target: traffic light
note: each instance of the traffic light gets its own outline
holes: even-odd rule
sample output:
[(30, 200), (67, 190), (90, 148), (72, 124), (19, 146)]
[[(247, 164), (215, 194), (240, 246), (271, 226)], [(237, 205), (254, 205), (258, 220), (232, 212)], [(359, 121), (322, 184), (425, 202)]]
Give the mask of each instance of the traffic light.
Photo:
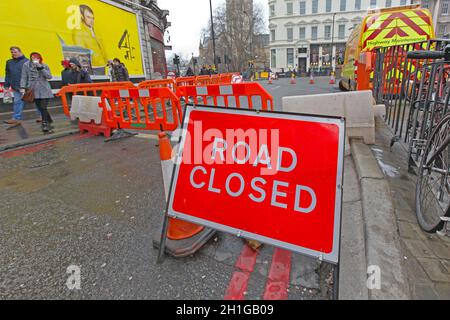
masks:
[(180, 58), (179, 56), (175, 54), (175, 56), (173, 60), (174, 65), (179, 65), (180, 63)]

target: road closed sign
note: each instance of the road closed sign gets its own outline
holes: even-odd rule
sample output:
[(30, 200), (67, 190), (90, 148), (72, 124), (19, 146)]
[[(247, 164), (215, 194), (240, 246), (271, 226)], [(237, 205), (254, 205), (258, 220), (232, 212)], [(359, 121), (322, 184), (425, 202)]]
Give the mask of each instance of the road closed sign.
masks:
[(186, 110), (183, 131), (177, 155), (167, 215), (246, 238), (252, 239), (337, 264), (339, 256), (345, 133), (345, 119), (230, 109), (188, 106)]

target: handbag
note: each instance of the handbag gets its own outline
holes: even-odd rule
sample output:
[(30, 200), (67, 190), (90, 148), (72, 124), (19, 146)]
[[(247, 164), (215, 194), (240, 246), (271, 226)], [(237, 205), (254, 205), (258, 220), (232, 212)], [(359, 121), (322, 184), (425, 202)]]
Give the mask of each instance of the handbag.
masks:
[(26, 90), (22, 98), (23, 101), (29, 103), (30, 103), (34, 102), (35, 98), (34, 93), (34, 91), (31, 87), (30, 89), (26, 89)]
[(3, 103), (6, 104), (12, 104), (14, 100), (13, 101), (13, 96), (10, 90), (6, 90), (5, 88), (4, 92)]

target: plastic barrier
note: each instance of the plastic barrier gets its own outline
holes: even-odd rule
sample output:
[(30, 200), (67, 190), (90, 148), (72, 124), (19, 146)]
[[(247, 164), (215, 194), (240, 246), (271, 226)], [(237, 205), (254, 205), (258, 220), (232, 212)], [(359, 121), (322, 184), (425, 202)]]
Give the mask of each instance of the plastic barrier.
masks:
[(191, 101), (195, 104), (210, 105), (221, 107), (244, 108), (268, 111), (274, 111), (273, 97), (258, 83), (241, 83), (239, 84), (216, 85), (202, 86), (196, 86), (178, 87), (176, 95), (180, 98), (184, 98), (184, 101)]
[(204, 76), (197, 76), (195, 85), (199, 86), (203, 86), (210, 85), (212, 80), (211, 79), (212, 76), (206, 75), (202, 75)]
[[(173, 91), (167, 87), (165, 88), (135, 89), (107, 90), (103, 92), (99, 105), (103, 110), (103, 114), (106, 124), (112, 128), (117, 129), (152, 130), (157, 130), (172, 131), (176, 130), (181, 121), (182, 112), (179, 100)], [(110, 112), (107, 108), (110, 107)]]
[(128, 88), (135, 88), (132, 82), (106, 82), (102, 83), (95, 83), (81, 84), (69, 85), (62, 88), (56, 95), (61, 98), (63, 108), (66, 115), (70, 118), (70, 108), (68, 99), (68, 95), (99, 96), (101, 96), (101, 91), (106, 90)]
[(181, 86), (194, 86), (196, 85), (197, 77), (193, 76), (194, 77), (181, 77), (176, 79), (176, 86), (177, 88)]
[(174, 79), (164, 79), (160, 80), (150, 80), (139, 83), (138, 88), (140, 89), (159, 88), (165, 88), (165, 87), (169, 88), (173, 91), (177, 90), (176, 89), (176, 83)]

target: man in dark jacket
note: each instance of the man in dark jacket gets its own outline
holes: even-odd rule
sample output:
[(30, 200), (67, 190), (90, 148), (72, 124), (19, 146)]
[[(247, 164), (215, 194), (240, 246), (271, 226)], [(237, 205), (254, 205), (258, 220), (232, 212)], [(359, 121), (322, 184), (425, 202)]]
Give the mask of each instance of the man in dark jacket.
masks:
[(20, 91), (20, 84), (23, 66), (28, 60), (23, 54), (20, 48), (16, 47), (11, 47), (10, 50), (12, 59), (7, 61), (6, 66), (5, 78), (5, 82), (4, 86), (6, 90), (12, 90), (14, 98), (14, 106), (13, 104), (14, 111), (13, 118), (14, 119), (10, 120), (4, 122), (11, 125), (16, 125), (21, 123), (22, 119), (22, 114), (24, 107), (24, 103), (22, 100), (22, 95)]
[(71, 58), (69, 61), (71, 70), (70, 74), (67, 75), (66, 81), (70, 84), (88, 83), (92, 83), (92, 81), (89, 74), (86, 70), (82, 69), (81, 63), (75, 58)]
[(63, 86), (67, 86), (69, 83), (71, 75), (71, 71), (70, 62), (67, 60), (63, 60), (62, 63), (62, 65), (64, 69), (61, 73), (62, 85)]
[(127, 69), (123, 63), (117, 58), (116, 57), (113, 61), (113, 81), (118, 82), (123, 82), (130, 81), (129, 74)]

